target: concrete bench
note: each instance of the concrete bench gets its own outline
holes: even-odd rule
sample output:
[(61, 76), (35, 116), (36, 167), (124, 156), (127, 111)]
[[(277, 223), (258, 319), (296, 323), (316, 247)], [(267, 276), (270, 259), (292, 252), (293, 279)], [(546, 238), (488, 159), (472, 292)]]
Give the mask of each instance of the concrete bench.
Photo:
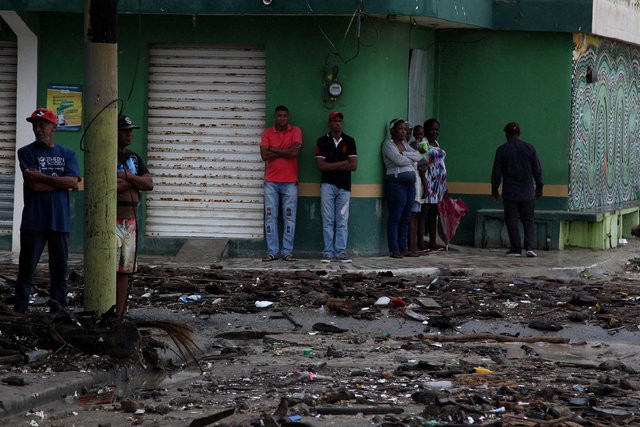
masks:
[[(535, 210), (536, 235), (537, 247), (541, 249), (562, 249), (566, 246), (580, 247), (598, 249), (606, 249), (618, 246), (620, 239), (631, 239), (631, 227), (640, 222), (640, 200), (614, 206), (576, 211), (550, 210)], [(504, 214), (502, 209), (479, 209), (476, 216), (475, 241), (475, 247), (509, 247), (508, 235), (504, 223)]]

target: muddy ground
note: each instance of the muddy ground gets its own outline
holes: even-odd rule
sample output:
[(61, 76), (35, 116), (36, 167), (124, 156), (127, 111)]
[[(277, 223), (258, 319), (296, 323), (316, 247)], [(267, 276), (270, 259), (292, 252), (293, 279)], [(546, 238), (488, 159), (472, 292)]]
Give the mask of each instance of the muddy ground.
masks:
[[(436, 277), (396, 276), (390, 273), (358, 273), (233, 271), (211, 268), (180, 269), (143, 267), (134, 280), (128, 322), (137, 326), (142, 338), (135, 340), (136, 353), (128, 357), (97, 357), (67, 344), (55, 348), (45, 357), (29, 364), (23, 360), (0, 364), (0, 397), (14, 386), (7, 379), (58, 381), (59, 373), (67, 370), (113, 372), (105, 382), (81, 389), (32, 410), (0, 418), (0, 425), (23, 426), (206, 426), (418, 426), (431, 425), (580, 426), (640, 425), (640, 357), (638, 259), (631, 259), (621, 273), (604, 278), (558, 279), (547, 277), (513, 278), (503, 275), (468, 276), (464, 271), (449, 271)], [(148, 326), (162, 319), (191, 325), (194, 354), (176, 345), (162, 329)], [(43, 346), (43, 337), (18, 336), (3, 328), (0, 340), (5, 349), (18, 345), (23, 355)], [(46, 271), (39, 272), (33, 319), (45, 320), (46, 286)], [(80, 315), (83, 271), (76, 269), (72, 274), (71, 312)], [(12, 291), (16, 266), (5, 265), (0, 276), (0, 292), (5, 299)], [(69, 318), (47, 322), (56, 331), (56, 322), (69, 322)], [(158, 349), (150, 357), (149, 348)]]

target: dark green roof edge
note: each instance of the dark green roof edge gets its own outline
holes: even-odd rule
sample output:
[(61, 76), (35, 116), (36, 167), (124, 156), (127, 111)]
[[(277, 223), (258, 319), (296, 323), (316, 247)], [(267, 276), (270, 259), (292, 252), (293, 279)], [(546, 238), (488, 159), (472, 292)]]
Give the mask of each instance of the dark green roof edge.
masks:
[(525, 1), (517, 0), (495, 0), (493, 12), (493, 30), (516, 30), (562, 32), (574, 32), (591, 33), (593, 14), (593, 0), (529, 0)]
[[(272, 0), (268, 6), (260, 0), (119, 0), (119, 13), (168, 14), (256, 15), (350, 15), (360, 9), (363, 13), (373, 15), (395, 15), (402, 17), (429, 18), (488, 29), (575, 32), (590, 32), (592, 19), (592, 0), (413, 0)], [(80, 13), (84, 10), (85, 0), (0, 0), (0, 10), (12, 10), (22, 12), (47, 12)]]

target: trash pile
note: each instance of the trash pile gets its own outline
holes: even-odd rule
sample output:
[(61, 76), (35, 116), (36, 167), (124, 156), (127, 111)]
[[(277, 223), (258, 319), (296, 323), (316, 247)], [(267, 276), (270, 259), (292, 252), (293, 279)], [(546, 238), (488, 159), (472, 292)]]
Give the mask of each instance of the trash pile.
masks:
[[(135, 425), (154, 421), (157, 425), (230, 426), (339, 425), (417, 426), (436, 425), (529, 426), (640, 425), (640, 357), (638, 353), (640, 312), (638, 282), (613, 277), (608, 280), (562, 280), (545, 277), (513, 279), (489, 275), (474, 277), (457, 274), (434, 277), (396, 276), (388, 272), (329, 274), (325, 271), (228, 271), (221, 269), (142, 267), (132, 283), (130, 313), (164, 312), (192, 322), (199, 346), (197, 373), (179, 384), (128, 391), (126, 397), (104, 384), (73, 399), (73, 404)], [(52, 362), (53, 354), (26, 348), (20, 362), (0, 364), (3, 384), (17, 371)], [(74, 273), (74, 295), (82, 294), (82, 270)], [(44, 282), (36, 284), (35, 311), (46, 292)], [(11, 287), (8, 273), (0, 285), (3, 298)], [(3, 345), (17, 338), (3, 331), (0, 340)], [(79, 310), (80, 297), (72, 299), (72, 310)], [(185, 359), (181, 369), (195, 369)], [(234, 323), (238, 319), (246, 319), (241, 328)]]

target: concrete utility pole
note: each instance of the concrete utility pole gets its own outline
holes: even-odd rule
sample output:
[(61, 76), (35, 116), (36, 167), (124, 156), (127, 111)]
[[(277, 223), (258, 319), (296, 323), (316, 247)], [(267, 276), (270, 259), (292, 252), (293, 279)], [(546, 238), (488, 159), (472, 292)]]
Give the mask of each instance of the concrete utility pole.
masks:
[(85, 0), (85, 49), (84, 86), (85, 90), (84, 107), (84, 123), (87, 130), (85, 137), (85, 153), (84, 174), (85, 180), (84, 215), (84, 262), (85, 272), (84, 309), (101, 315), (115, 304), (116, 260), (116, 239), (115, 235), (117, 190), (116, 185), (117, 148), (118, 80), (117, 51), (117, 14), (118, 0)]

